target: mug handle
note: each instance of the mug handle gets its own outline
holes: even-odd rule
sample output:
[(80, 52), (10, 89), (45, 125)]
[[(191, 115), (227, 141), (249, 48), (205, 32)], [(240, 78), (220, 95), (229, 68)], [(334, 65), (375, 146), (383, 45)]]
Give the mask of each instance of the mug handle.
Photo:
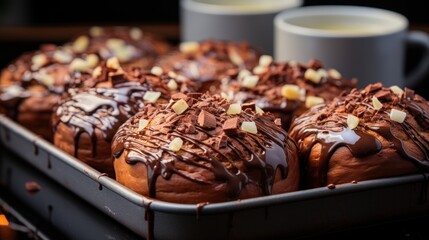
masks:
[(406, 38), (407, 45), (414, 45), (420, 47), (424, 51), (420, 61), (415, 68), (408, 73), (406, 77), (406, 82), (405, 82), (408, 87), (414, 87), (428, 74), (429, 70), (429, 35), (424, 32), (420, 31), (409, 31)]

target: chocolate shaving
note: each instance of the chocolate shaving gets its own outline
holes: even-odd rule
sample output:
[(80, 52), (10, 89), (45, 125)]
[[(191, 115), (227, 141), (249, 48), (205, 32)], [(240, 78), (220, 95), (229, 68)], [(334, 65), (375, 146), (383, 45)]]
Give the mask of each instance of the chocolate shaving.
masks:
[(410, 99), (410, 100), (414, 99), (414, 97), (415, 91), (408, 88), (405, 88), (405, 98)]
[(202, 95), (202, 93), (194, 92), (190, 92), (192, 93), (188, 93), (187, 96), (191, 98), (199, 99)]
[(250, 102), (252, 103), (245, 103), (241, 105), (242, 109), (243, 110), (245, 111), (247, 109), (252, 109), (250, 110), (255, 111), (256, 107), (255, 102)]
[(236, 136), (238, 133), (239, 119), (238, 117), (234, 117), (234, 118), (227, 119), (224, 123), (222, 127), (226, 135), (231, 136)]
[(187, 99), (187, 95), (183, 93), (179, 92), (177, 93), (176, 93), (172, 95), (171, 94), (171, 99), (177, 100), (178, 99), (185, 99), (185, 100)]
[(217, 148), (219, 148), (219, 149), (227, 147), (228, 143), (228, 137), (226, 135), (222, 135), (218, 143)]
[(36, 182), (30, 181), (32, 182), (26, 182), (25, 184), (25, 188), (28, 192), (32, 194), (37, 192), (41, 190), (41, 186)]
[(380, 83), (377, 83), (369, 85), (365, 88), (366, 93), (367, 92), (368, 93), (376, 91), (381, 89), (382, 88), (382, 84)]
[(381, 90), (376, 93), (375, 92), (375, 97), (376, 97), (381, 101), (389, 101), (393, 98), (391, 98), (391, 94), (393, 94), (390, 90), (386, 89), (383, 89)]
[(216, 126), (216, 117), (212, 114), (204, 110), (202, 110), (199, 115), (198, 118), (198, 123), (201, 127), (206, 128), (215, 128)]

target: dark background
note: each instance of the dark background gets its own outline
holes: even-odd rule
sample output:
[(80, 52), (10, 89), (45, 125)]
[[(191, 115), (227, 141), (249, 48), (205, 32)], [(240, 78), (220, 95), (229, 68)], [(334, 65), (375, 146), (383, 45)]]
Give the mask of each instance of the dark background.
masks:
[[(166, 36), (173, 41), (179, 41), (179, 0), (156, 0), (152, 1), (118, 0), (93, 1), (87, 0), (60, 1), (12, 0), (0, 0), (0, 67), (3, 67), (22, 52), (36, 49), (42, 43), (62, 43), (86, 27), (97, 25), (125, 25), (148, 26), (149, 29)], [(377, 7), (395, 11), (404, 15), (410, 20), (410, 29), (429, 32), (429, 14), (425, 1), (407, 0), (383, 0), (379, 1), (371, 0), (304, 0), (304, 5), (324, 5), (328, 4), (347, 5), (357, 5)], [(412, 47), (408, 51), (407, 69), (411, 68), (420, 58), (421, 53)], [(425, 82), (416, 87), (418, 93), (429, 99), (429, 74)]]

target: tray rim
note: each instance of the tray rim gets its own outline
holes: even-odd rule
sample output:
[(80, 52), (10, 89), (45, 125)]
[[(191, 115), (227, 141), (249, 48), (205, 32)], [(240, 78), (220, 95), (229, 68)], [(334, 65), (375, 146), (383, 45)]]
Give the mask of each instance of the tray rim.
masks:
[[(66, 164), (78, 171), (83, 173), (96, 182), (111, 190), (135, 205), (149, 209), (153, 211), (173, 214), (196, 215), (194, 214), (205, 215), (233, 212), (294, 202), (319, 198), (329, 197), (380, 188), (390, 187), (415, 182), (426, 182), (428, 185), (429, 173), (424, 172), (392, 177), (370, 180), (354, 183), (349, 183), (336, 186), (334, 190), (323, 187), (260, 197), (219, 203), (211, 203), (202, 207), (197, 204), (185, 204), (168, 202), (155, 199), (151, 199), (135, 192), (111, 178), (105, 176), (100, 172), (91, 167), (58, 148), (51, 143), (36, 135), (4, 115), (0, 113), (0, 144), (19, 155), (22, 154), (7, 146), (3, 138), (7, 131), (13, 131), (38, 147), (48, 152), (53, 156), (61, 160)], [(23, 156), (22, 159), (32, 165), (34, 164)], [(151, 202), (150, 206), (144, 206), (144, 204)]]

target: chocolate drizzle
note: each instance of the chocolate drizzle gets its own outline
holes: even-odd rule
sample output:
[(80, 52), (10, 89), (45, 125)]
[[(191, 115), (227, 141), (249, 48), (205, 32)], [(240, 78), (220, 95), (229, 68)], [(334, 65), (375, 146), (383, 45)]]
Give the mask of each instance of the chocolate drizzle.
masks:
[[(280, 170), (283, 179), (287, 177), (288, 169), (288, 159), (292, 157), (295, 147), (292, 140), (288, 138), (287, 133), (275, 125), (271, 116), (267, 115), (259, 115), (249, 110), (237, 115), (241, 121), (254, 121), (258, 129), (258, 134), (245, 133), (241, 129), (237, 135), (226, 136), (222, 129), (223, 122), (232, 117), (226, 114), (226, 109), (222, 108), (227, 101), (216, 96), (212, 97), (205, 95), (204, 96), (188, 97), (184, 99), (191, 105), (184, 114), (178, 115), (171, 109), (172, 102), (159, 109), (144, 108), (142, 112), (137, 114), (126, 122), (118, 131), (113, 140), (112, 147), (112, 152), (115, 158), (119, 158), (122, 154), (126, 153), (125, 160), (130, 165), (142, 163), (147, 166), (148, 195), (152, 198), (157, 198), (156, 183), (159, 177), (169, 180), (173, 173), (202, 186), (213, 187), (210, 185), (225, 182), (227, 199), (231, 200), (238, 199), (242, 190), (248, 184), (255, 184), (260, 187), (264, 195), (271, 194), (276, 170)], [(217, 124), (215, 128), (204, 128), (196, 124), (198, 114), (204, 110), (215, 116)], [(212, 180), (186, 171), (182, 168), (177, 168), (178, 164), (184, 164), (194, 168), (201, 168), (212, 173), (215, 178)], [(169, 150), (168, 145), (173, 137), (179, 137), (185, 142), (179, 153)], [(138, 124), (140, 118), (148, 119), (150, 123), (143, 131), (137, 132)], [(226, 146), (220, 147), (218, 143), (223, 138), (228, 138)]]
[[(374, 84), (361, 91), (354, 90), (348, 95), (325, 106), (315, 107), (302, 116), (296, 119), (291, 129), (290, 134), (297, 142), (302, 153), (301, 158), (306, 162), (311, 152), (318, 143), (321, 147), (319, 159), (320, 167), (313, 169), (307, 169), (309, 175), (317, 179), (318, 185), (323, 186), (327, 184), (327, 174), (329, 170), (329, 161), (339, 147), (347, 147), (352, 155), (358, 159), (369, 159), (365, 157), (381, 152), (384, 148), (393, 148), (402, 158), (412, 161), (419, 168), (425, 171), (429, 170), (429, 114), (429, 104), (418, 95), (410, 94), (410, 90), (406, 89), (405, 93), (399, 95), (386, 88), (382, 88), (382, 84)], [(399, 109), (407, 114), (405, 120), (402, 124), (391, 120), (389, 114), (392, 109)], [(346, 121), (348, 113), (359, 117), (359, 125), (353, 130), (348, 128)], [(376, 110), (372, 105), (372, 96), (378, 96), (383, 105), (381, 110)], [(389, 144), (383, 146), (379, 138), (386, 140)]]
[[(323, 67), (319, 61), (313, 60), (307, 64), (297, 63), (297, 64), (273, 62), (261, 73), (255, 74), (260, 78), (256, 86), (252, 88), (242, 87), (243, 80), (238, 76), (230, 81), (223, 82), (222, 91), (235, 101), (242, 103), (256, 102), (256, 105), (266, 111), (273, 113), (277, 116), (281, 117), (283, 129), (288, 129), (293, 118), (308, 109), (305, 105), (305, 96), (315, 96), (323, 98), (325, 102), (329, 102), (344, 92), (348, 92), (356, 86), (356, 80), (351, 80), (340, 78), (334, 78), (328, 75), (321, 78), (321, 83), (315, 83), (305, 78), (304, 76), (307, 69), (312, 69), (317, 70)], [(296, 85), (305, 91), (303, 98), (294, 100), (288, 99), (282, 95), (281, 90), (285, 84), (289, 84)]]
[(97, 143), (96, 128), (100, 131), (104, 139), (109, 143), (119, 126), (140, 109), (143, 105), (143, 95), (149, 89), (136, 82), (130, 82), (116, 86), (116, 88), (94, 88), (76, 92), (69, 99), (65, 99), (58, 108), (54, 117), (54, 129), (56, 129), (59, 123), (64, 123), (68, 126), (74, 128), (74, 141), (75, 149), (74, 156), (78, 157), (79, 141), (81, 134), (86, 133), (91, 137), (94, 157), (97, 153), (96, 149)]

